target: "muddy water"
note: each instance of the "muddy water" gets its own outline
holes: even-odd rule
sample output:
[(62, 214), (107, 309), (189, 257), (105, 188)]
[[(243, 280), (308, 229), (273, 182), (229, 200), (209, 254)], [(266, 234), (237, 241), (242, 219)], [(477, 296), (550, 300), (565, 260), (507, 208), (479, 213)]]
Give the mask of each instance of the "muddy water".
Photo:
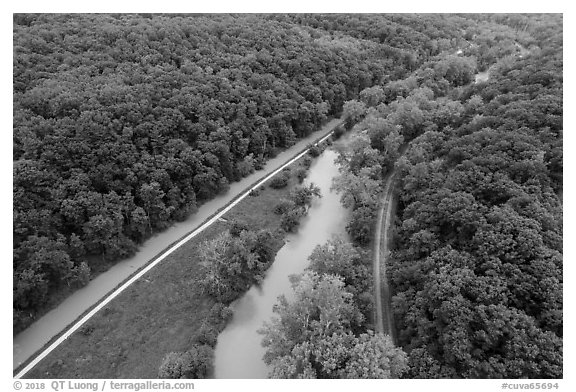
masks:
[(145, 242), (134, 256), (115, 264), (111, 269), (92, 280), (88, 285), (74, 293), (54, 309), (38, 320), (25, 330), (13, 337), (13, 365), (14, 369), (40, 349), (53, 337), (74, 321), (87, 310), (136, 271), (171, 244), (199, 226), (210, 216), (225, 206), (240, 193), (259, 179), (272, 172), (313, 141), (334, 128), (340, 120), (336, 118), (325, 125), (321, 129), (280, 154), (275, 158), (268, 161), (264, 170), (258, 171), (236, 183), (232, 183), (228, 192), (202, 205), (197, 213), (193, 215), (183, 222), (176, 224), (165, 231), (156, 235)]
[(215, 361), (214, 378), (267, 378), (268, 370), (262, 359), (265, 351), (261, 344), (262, 336), (256, 332), (265, 321), (269, 321), (273, 314), (272, 309), (279, 295), (284, 294), (287, 298), (291, 298), (291, 287), (288, 279), (290, 275), (303, 272), (308, 264), (307, 258), (316, 246), (324, 243), (334, 235), (345, 236), (345, 228), (348, 212), (341, 206), (338, 195), (329, 191), (332, 180), (338, 173), (338, 167), (334, 161), (337, 155), (333, 150), (327, 150), (312, 164), (306, 183), (313, 182), (321, 188), (322, 198), (316, 200), (310, 209), (307, 217), (302, 220), (298, 233), (287, 236), (287, 243), (278, 253), (261, 286), (254, 286), (242, 297), (233, 304), (234, 314), (233, 318), (225, 330), (220, 334), (215, 351)]

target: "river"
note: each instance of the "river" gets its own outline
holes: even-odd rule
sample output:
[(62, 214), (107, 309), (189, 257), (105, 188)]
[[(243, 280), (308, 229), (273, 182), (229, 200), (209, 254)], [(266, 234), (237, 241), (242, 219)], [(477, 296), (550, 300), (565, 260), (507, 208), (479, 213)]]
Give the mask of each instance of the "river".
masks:
[(273, 307), (279, 295), (283, 294), (288, 298), (292, 297), (292, 292), (288, 277), (293, 274), (302, 273), (308, 264), (308, 257), (316, 246), (324, 243), (335, 235), (346, 236), (345, 229), (347, 218), (347, 210), (342, 207), (339, 196), (330, 190), (332, 179), (339, 173), (335, 160), (337, 153), (328, 148), (312, 165), (305, 183), (313, 182), (320, 187), (322, 198), (315, 200), (306, 217), (302, 220), (298, 233), (287, 235), (287, 242), (279, 251), (263, 282), (258, 286), (254, 286), (242, 297), (232, 304), (234, 315), (227, 327), (219, 336), (215, 350), (214, 378), (245, 378), (255, 379), (267, 377), (268, 369), (262, 358), (265, 351), (261, 344), (262, 336), (256, 331), (273, 316)]
[(174, 242), (181, 238), (199, 226), (209, 217), (228, 204), (237, 196), (259, 179), (281, 166), (293, 156), (322, 135), (327, 133), (339, 123), (341, 119), (334, 119), (327, 123), (322, 128), (267, 162), (264, 169), (256, 172), (238, 182), (232, 183), (228, 192), (215, 198), (201, 206), (196, 214), (191, 215), (187, 220), (175, 224), (168, 229), (154, 236), (141, 245), (137, 253), (132, 257), (119, 262), (107, 271), (99, 275), (86, 286), (75, 292), (54, 309), (49, 312), (13, 338), (13, 369), (15, 369), (50, 341), (53, 337), (57, 335), (126, 279)]

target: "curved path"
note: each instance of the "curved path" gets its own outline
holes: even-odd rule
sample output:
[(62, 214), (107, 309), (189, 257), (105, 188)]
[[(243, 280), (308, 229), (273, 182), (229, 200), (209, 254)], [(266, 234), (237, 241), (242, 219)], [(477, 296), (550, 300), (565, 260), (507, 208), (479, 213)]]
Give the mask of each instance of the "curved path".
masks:
[(390, 301), (390, 293), (386, 271), (386, 260), (389, 254), (389, 229), (392, 219), (393, 195), (393, 179), (395, 175), (394, 168), (389, 175), (385, 184), (382, 203), (377, 219), (374, 246), (374, 260), (373, 265), (375, 306), (376, 312), (375, 326), (377, 332), (390, 335), (393, 341), (395, 340)]
[[(32, 357), (36, 355), (24, 368), (19, 370), (14, 378), (19, 378), (23, 376), (109, 302), (175, 250), (207, 228), (248, 195), (251, 190), (260, 186), (274, 175), (304, 155), (308, 144), (325, 140), (342, 120), (334, 118), (317, 131), (267, 162), (265, 169), (257, 172), (231, 185), (228, 192), (202, 205), (198, 212), (185, 221), (177, 224), (146, 241), (132, 258), (119, 262), (109, 270), (99, 275), (86, 286), (77, 291), (56, 307), (19, 334), (13, 339), (13, 369), (19, 368)], [(45, 347), (51, 340), (54, 340), (49, 346)], [(60, 334), (59, 338), (53, 339)]]

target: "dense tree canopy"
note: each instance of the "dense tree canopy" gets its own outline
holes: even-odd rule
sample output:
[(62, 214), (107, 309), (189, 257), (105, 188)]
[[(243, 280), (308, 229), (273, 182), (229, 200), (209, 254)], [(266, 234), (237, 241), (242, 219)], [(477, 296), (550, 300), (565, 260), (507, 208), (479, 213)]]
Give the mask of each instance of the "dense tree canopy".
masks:
[[(15, 332), (26, 326), (57, 291), (87, 284), (92, 270), (131, 254), (144, 239), (193, 213), (201, 203), (228, 189), (228, 185), (262, 166), (265, 160), (318, 128), (328, 117), (344, 114), (346, 128), (354, 128), (356, 134), (340, 155), (341, 175), (333, 184), (351, 213), (347, 231), (355, 245), (370, 243), (384, 180), (396, 166), (398, 203), (394, 250), (388, 266), (399, 349), (386, 337), (366, 332), (366, 270), (360, 250), (337, 240), (315, 250), (309, 270), (294, 283), (295, 301), (280, 299), (276, 318), (263, 329), (267, 358), (275, 377), (421, 377), (562, 378), (563, 304), (562, 300), (563, 52), (561, 15), (369, 15), (117, 15), (15, 14), (13, 30), (13, 294)], [(269, 234), (237, 228), (202, 247), (201, 257), (208, 273), (206, 292), (228, 303), (261, 277), (271, 261)], [(160, 372), (167, 377), (204, 376), (212, 351), (200, 344), (188, 352), (167, 355)], [(286, 231), (292, 230), (315, 194), (312, 187), (299, 189), (277, 207)], [(475, 73), (486, 71), (489, 80), (475, 83)], [(208, 331), (203, 338), (210, 346), (216, 339)]]
[[(379, 334), (375, 335), (370, 331), (355, 336), (352, 330), (362, 322), (363, 316), (354, 302), (354, 295), (345, 289), (344, 278), (336, 274), (318, 273), (312, 269), (293, 279), (294, 299), (289, 301), (282, 295), (273, 311), (279, 315), (265, 325), (260, 332), (264, 335), (263, 344), (267, 349), (264, 359), (271, 367), (270, 377), (275, 378), (398, 378), (406, 368), (406, 355), (402, 350), (395, 347), (388, 336)], [(334, 245), (316, 248), (312, 257), (315, 269), (325, 269), (318, 263), (326, 261), (326, 249)], [(352, 249), (341, 249), (346, 246), (337, 241), (336, 246), (341, 247), (335, 251), (344, 256)], [(343, 264), (351, 264), (349, 262), (337, 262)]]
[[(393, 294), (392, 301), (399, 343), (409, 355), (406, 377), (427, 378), (562, 378), (562, 339), (563, 333), (562, 268), (562, 42), (561, 19), (556, 15), (506, 17), (473, 15), (478, 24), (470, 31), (469, 42), (457, 53), (442, 53), (428, 58), (409, 76), (361, 91), (357, 102), (346, 103), (356, 130), (369, 139), (361, 149), (358, 141), (342, 154), (343, 172), (335, 183), (344, 204), (354, 209), (348, 228), (352, 238), (361, 245), (371, 240), (376, 211), (365, 200), (377, 200), (387, 172), (396, 164), (399, 199), (394, 250), (388, 266)], [(473, 83), (473, 72), (489, 68), (489, 81)]]
[[(391, 32), (407, 36), (386, 46), (386, 56), (381, 55), (382, 44), (356, 34), (357, 27), (349, 26), (346, 33), (308, 25), (307, 18), (277, 15), (119, 15), (15, 14), (13, 30), (13, 82), (14, 92), (13, 133), (14, 213), (14, 306), (16, 331), (26, 325), (35, 312), (43, 308), (51, 295), (65, 284), (84, 284), (90, 276), (90, 269), (102, 270), (99, 260), (111, 262), (134, 253), (137, 245), (154, 233), (194, 212), (200, 203), (227, 189), (229, 183), (250, 173), (269, 157), (317, 128), (327, 117), (339, 114), (345, 101), (354, 98), (358, 92), (392, 74), (400, 76), (406, 72), (400, 61), (410, 50), (404, 47), (412, 28)], [(50, 254), (47, 258), (36, 251), (39, 240)], [(382, 18), (367, 15), (362, 24)], [(453, 34), (446, 28), (442, 34)]]
[(272, 234), (267, 231), (254, 232), (249, 230), (242, 230), (237, 233), (224, 232), (214, 239), (203, 243), (199, 250), (199, 258), (206, 271), (206, 276), (202, 283), (206, 292), (221, 302), (228, 303), (237, 298), (242, 294), (253, 284), (261, 281), (265, 272), (273, 260), (274, 252), (272, 252)]

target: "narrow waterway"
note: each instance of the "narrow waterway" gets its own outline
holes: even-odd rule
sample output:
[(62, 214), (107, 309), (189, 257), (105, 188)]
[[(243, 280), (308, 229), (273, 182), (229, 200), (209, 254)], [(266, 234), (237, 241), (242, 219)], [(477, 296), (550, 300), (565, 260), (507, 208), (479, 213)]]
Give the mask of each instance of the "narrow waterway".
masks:
[(321, 188), (322, 198), (315, 200), (306, 217), (302, 220), (298, 233), (288, 235), (286, 245), (281, 248), (261, 285), (252, 287), (247, 293), (233, 304), (234, 314), (233, 318), (225, 330), (220, 334), (215, 351), (215, 361), (214, 378), (267, 378), (268, 369), (262, 358), (265, 352), (261, 344), (262, 336), (257, 333), (265, 321), (269, 321), (274, 314), (273, 307), (279, 295), (284, 294), (288, 299), (293, 296), (288, 276), (300, 273), (308, 266), (308, 257), (316, 246), (324, 243), (334, 235), (346, 236), (345, 229), (348, 211), (341, 206), (338, 195), (330, 191), (332, 180), (338, 173), (338, 167), (335, 162), (338, 153), (328, 149), (312, 164), (306, 183), (313, 182)]
[(200, 225), (209, 217), (228, 204), (238, 195), (260, 178), (272, 172), (283, 164), (313, 141), (334, 128), (342, 120), (334, 119), (327, 123), (322, 128), (267, 162), (264, 170), (258, 171), (238, 182), (232, 183), (228, 192), (213, 199), (202, 205), (197, 213), (192, 215), (186, 220), (172, 226), (163, 232), (157, 234), (140, 246), (138, 251), (133, 257), (120, 261), (107, 271), (99, 275), (86, 286), (75, 292), (54, 309), (49, 312), (13, 338), (13, 369), (19, 366), (86, 311), (136, 271), (147, 263), (172, 243), (183, 237)]

